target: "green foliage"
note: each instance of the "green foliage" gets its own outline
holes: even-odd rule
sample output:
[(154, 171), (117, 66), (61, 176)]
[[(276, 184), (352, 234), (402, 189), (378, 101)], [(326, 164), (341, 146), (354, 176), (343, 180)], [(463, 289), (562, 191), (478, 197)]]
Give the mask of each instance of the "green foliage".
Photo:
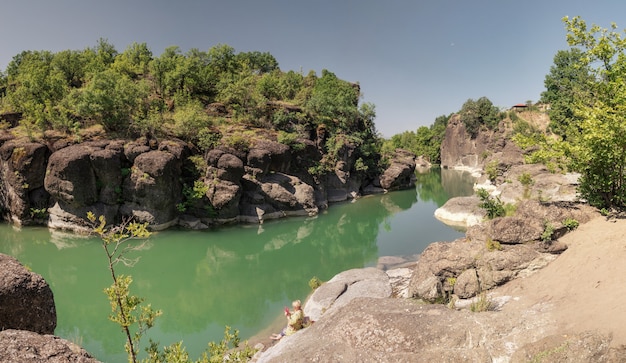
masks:
[(277, 138), (277, 142), (290, 146), (293, 150), (298, 151), (303, 150), (305, 146), (303, 143), (297, 141), (298, 137), (299, 136), (295, 133), (291, 133), (283, 131), (279, 131)]
[[(218, 343), (210, 342), (206, 351), (202, 353), (201, 357), (193, 362), (200, 363), (244, 362), (249, 361), (257, 351), (250, 347), (246, 341), (242, 347), (240, 344), (239, 331), (235, 329), (231, 334), (230, 327), (226, 325), (223, 339)], [(158, 348), (158, 343), (151, 341), (150, 347), (147, 349), (148, 355), (147, 363), (192, 363), (184, 346), (179, 342), (163, 347), (162, 351)]]
[(575, 137), (580, 131), (580, 124), (583, 120), (576, 110), (576, 104), (590, 98), (591, 94), (590, 83), (594, 79), (586, 60), (586, 55), (578, 48), (558, 51), (554, 58), (554, 65), (550, 68), (550, 72), (545, 78), (544, 82), (546, 89), (541, 96), (541, 101), (551, 105), (548, 113), (550, 120), (549, 127), (551, 131), (565, 140)]
[(47, 208), (30, 208), (30, 214), (31, 218), (36, 218), (41, 219), (47, 217), (48, 213), (48, 212)]
[(518, 176), (518, 181), (524, 186), (530, 186), (534, 184), (534, 181), (532, 177), (529, 173), (525, 172)]
[(69, 96), (71, 100), (72, 112), (85, 120), (89, 120), (102, 125), (109, 131), (125, 131), (133, 117), (139, 109), (139, 100), (147, 97), (147, 89), (143, 83), (136, 83), (129, 78), (111, 70), (107, 70), (94, 74), (83, 88), (74, 90)]
[(244, 151), (248, 151), (251, 145), (251, 140), (243, 133), (232, 133), (222, 138), (222, 141), (225, 145), (237, 150)]
[(198, 145), (200, 149), (204, 151), (209, 150), (215, 148), (218, 144), (222, 137), (221, 133), (215, 131), (207, 128), (202, 128), (198, 133)]
[(490, 238), (488, 238), (486, 242), (486, 247), (488, 251), (500, 251), (503, 249), (499, 241), (494, 241), (494, 240)]
[(549, 137), (547, 135), (539, 133), (524, 134), (518, 133), (511, 138), (522, 150), (526, 151), (524, 158), (526, 163), (531, 164), (544, 164), (550, 172), (554, 172), (573, 170), (572, 160), (576, 152), (575, 145), (569, 142)]
[(360, 94), (356, 86), (345, 81), (338, 79), (334, 73), (324, 69), (320, 78), (316, 80), (312, 90), (311, 96), (306, 105), (307, 110), (313, 114), (320, 122), (329, 126), (332, 132), (336, 127), (345, 130), (354, 129), (359, 116), (357, 107)]
[(445, 136), (445, 130), (450, 117), (442, 115), (436, 118), (435, 122), (429, 127), (423, 126), (419, 127), (416, 132), (410, 131), (406, 131), (400, 134), (393, 135), (390, 139), (384, 141), (382, 148), (382, 152), (389, 156), (395, 149), (399, 148), (411, 151), (418, 156), (425, 156), (432, 164), (438, 164), (441, 162), (440, 155), (441, 144)]
[(311, 289), (311, 290), (315, 290), (323, 284), (323, 282), (316, 276), (315, 276), (310, 279), (308, 284)]
[(196, 201), (203, 199), (206, 195), (210, 187), (201, 180), (195, 180), (193, 186), (183, 185), (183, 202), (177, 204), (176, 207), (179, 212), (184, 212)]
[(610, 29), (604, 29), (594, 25), (588, 29), (585, 21), (578, 17), (570, 19), (565, 16), (564, 20), (568, 32), (567, 39), (570, 46), (580, 47), (583, 53), (577, 63), (580, 67), (589, 66), (593, 81), (586, 83), (592, 94), (591, 98), (575, 104), (575, 113), (584, 120), (580, 125), (581, 132), (576, 139), (576, 153), (575, 166), (581, 174), (579, 189), (581, 196), (594, 206), (621, 209), (626, 208), (626, 182), (625, 178), (626, 166), (626, 101), (626, 57), (623, 53), (626, 49), (626, 42), (621, 33), (616, 31), (616, 25), (612, 24)]
[(485, 172), (488, 178), (491, 182), (495, 182), (497, 177), (499, 173), (497, 168), (498, 166), (498, 162), (496, 161), (492, 161), (485, 165)]
[(480, 188), (476, 192), (480, 200), (479, 207), (485, 210), (487, 214), (487, 218), (490, 219), (503, 216), (506, 214), (504, 206), (499, 197), (492, 197), (486, 189)]
[(477, 100), (469, 99), (464, 103), (459, 113), (462, 121), (471, 137), (476, 137), (476, 136), (482, 127), (492, 130), (496, 128), (500, 120), (502, 120), (504, 115), (492, 103), (487, 97), (482, 97)]
[(541, 239), (544, 242), (548, 242), (552, 241), (555, 230), (555, 228), (553, 224), (547, 221), (545, 222), (544, 223), (544, 231), (542, 232)]
[(578, 228), (579, 224), (579, 223), (576, 219), (568, 217), (563, 221), (563, 225), (570, 231), (575, 229)]
[(130, 294), (130, 285), (132, 281), (131, 276), (117, 275), (115, 268), (119, 261), (128, 266), (134, 265), (138, 259), (130, 259), (126, 256), (130, 251), (135, 251), (141, 247), (131, 246), (128, 242), (133, 239), (144, 239), (149, 237), (150, 233), (147, 229), (147, 223), (143, 224), (134, 222), (124, 223), (118, 227), (107, 228), (105, 216), (101, 216), (97, 219), (93, 212), (88, 212), (87, 217), (93, 227), (92, 231), (101, 238), (103, 248), (107, 256), (109, 271), (113, 281), (112, 285), (104, 290), (111, 305), (111, 312), (109, 319), (120, 326), (126, 337), (125, 348), (127, 352), (129, 362), (137, 363), (138, 348), (142, 337), (148, 329), (152, 327), (156, 318), (161, 315), (161, 311), (152, 309), (150, 305), (142, 305), (144, 299)]
[(183, 105), (178, 107), (177, 108), (172, 117), (174, 122), (173, 128), (173, 132), (175, 136), (188, 140), (197, 140), (200, 132), (206, 130), (210, 125), (210, 118), (199, 101), (190, 101)]

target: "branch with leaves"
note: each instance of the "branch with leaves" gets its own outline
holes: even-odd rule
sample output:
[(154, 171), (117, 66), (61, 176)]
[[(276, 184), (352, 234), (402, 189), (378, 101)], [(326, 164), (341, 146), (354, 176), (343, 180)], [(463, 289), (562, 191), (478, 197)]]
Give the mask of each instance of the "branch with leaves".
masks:
[[(130, 252), (140, 250), (145, 246), (146, 240), (151, 234), (147, 228), (147, 224), (125, 221), (121, 225), (107, 228), (105, 216), (97, 217), (89, 211), (87, 218), (93, 225), (93, 233), (97, 234), (102, 240), (102, 246), (108, 258), (108, 267), (113, 281), (112, 285), (104, 290), (111, 305), (111, 314), (108, 318), (121, 327), (126, 337), (125, 349), (128, 354), (129, 362), (136, 363), (140, 341), (145, 332), (154, 325), (155, 319), (163, 313), (159, 310), (153, 310), (150, 304), (142, 305), (145, 299), (130, 294), (129, 288), (132, 282), (132, 276), (116, 275), (115, 266), (120, 262), (126, 266), (132, 266), (137, 262), (138, 258), (131, 259), (126, 255)], [(128, 242), (135, 239), (144, 239), (140, 245), (133, 245)]]

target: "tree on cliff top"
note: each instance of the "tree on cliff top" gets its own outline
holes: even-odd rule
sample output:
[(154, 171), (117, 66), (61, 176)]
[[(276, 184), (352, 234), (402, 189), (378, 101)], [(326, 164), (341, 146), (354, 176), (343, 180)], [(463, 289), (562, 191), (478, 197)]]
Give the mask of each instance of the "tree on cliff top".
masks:
[(472, 138), (476, 137), (481, 128), (485, 127), (491, 130), (498, 126), (498, 122), (503, 118), (498, 108), (486, 97), (482, 97), (477, 100), (469, 99), (464, 103), (459, 113), (462, 121), (466, 127), (466, 131), (470, 134)]

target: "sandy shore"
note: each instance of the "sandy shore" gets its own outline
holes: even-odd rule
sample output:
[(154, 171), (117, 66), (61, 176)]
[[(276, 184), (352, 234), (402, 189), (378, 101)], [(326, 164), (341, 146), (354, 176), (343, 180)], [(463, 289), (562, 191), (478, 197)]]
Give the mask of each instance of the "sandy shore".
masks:
[(559, 239), (567, 245), (568, 249), (546, 267), (525, 278), (515, 280), (497, 289), (496, 294), (512, 296), (512, 300), (503, 307), (503, 311), (522, 311), (540, 306), (542, 317), (555, 324), (553, 328), (557, 332), (572, 332), (595, 331), (613, 336), (612, 346), (617, 347), (626, 344), (626, 316), (622, 305), (626, 290), (626, 219), (608, 219), (603, 216), (582, 225), (576, 230)]

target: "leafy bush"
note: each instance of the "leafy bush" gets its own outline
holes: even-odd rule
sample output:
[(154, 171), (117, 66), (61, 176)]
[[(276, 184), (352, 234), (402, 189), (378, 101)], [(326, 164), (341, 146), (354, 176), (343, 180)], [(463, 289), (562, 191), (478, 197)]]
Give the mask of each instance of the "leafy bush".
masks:
[(315, 276), (309, 280), (309, 287), (312, 289), (310, 290), (315, 290), (323, 284), (323, 282), (316, 276)]
[(488, 251), (499, 251), (503, 250), (501, 244), (497, 241), (492, 240), (494, 239), (488, 238), (486, 242), (486, 247)]
[(492, 197), (486, 189), (481, 188), (477, 190), (477, 194), (480, 200), (479, 207), (484, 209), (486, 211), (488, 219), (492, 219), (498, 217), (504, 216), (506, 214), (505, 212), (504, 203), (502, 203), (499, 197)]
[(498, 168), (497, 170), (498, 162), (496, 161), (492, 161), (485, 165), (485, 171), (488, 177), (491, 182), (495, 182), (496, 179), (498, 175)]
[(579, 226), (579, 222), (575, 219), (567, 217), (563, 222), (563, 225), (570, 231), (575, 229)]
[(518, 177), (518, 181), (524, 186), (529, 186), (535, 183), (532, 177), (529, 173), (523, 173), (519, 176)]
[(544, 231), (542, 232), (541, 239), (544, 242), (548, 242), (552, 241), (555, 230), (555, 228), (553, 224), (549, 222), (546, 221), (544, 224)]

